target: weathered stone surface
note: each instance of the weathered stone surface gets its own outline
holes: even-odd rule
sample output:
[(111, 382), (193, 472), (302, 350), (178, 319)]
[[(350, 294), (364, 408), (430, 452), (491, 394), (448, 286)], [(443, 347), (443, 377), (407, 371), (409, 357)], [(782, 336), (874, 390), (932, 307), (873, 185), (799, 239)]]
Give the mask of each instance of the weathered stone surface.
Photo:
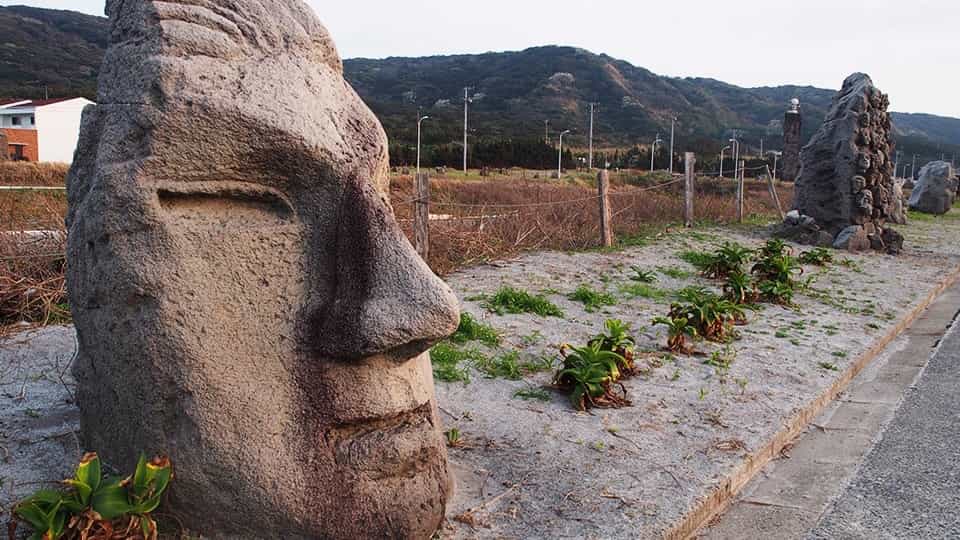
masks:
[[(822, 126), (801, 153), (801, 169), (796, 184), (796, 196), (794, 207), (802, 214), (814, 218), (821, 229), (838, 238), (836, 244), (851, 245), (858, 250), (865, 244), (869, 246), (868, 234), (851, 236), (850, 227), (855, 225), (863, 229), (865, 225), (881, 239), (886, 222), (898, 220), (896, 187), (893, 181), (893, 163), (890, 157), (893, 151), (892, 125), (887, 109), (889, 102), (887, 96), (878, 90), (867, 75), (858, 73), (848, 77), (833, 103)], [(840, 242), (840, 232), (846, 232), (846, 237)]]
[(954, 177), (954, 172), (949, 162), (935, 161), (924, 166), (920, 171), (920, 176), (913, 189), (909, 202), (910, 209), (924, 213), (940, 215), (947, 213), (951, 209), (957, 194), (957, 181)]
[(872, 246), (870, 238), (863, 226), (854, 225), (845, 229), (838, 234), (835, 239), (833, 245), (834, 249), (842, 249), (854, 252), (871, 250)]
[(894, 179), (894, 190), (892, 196), (894, 202), (893, 211), (890, 217), (890, 222), (898, 224), (908, 224), (907, 207), (907, 203), (904, 191), (905, 180), (901, 179)]
[(397, 225), (386, 197), (389, 179), (386, 137), (378, 121), (343, 79), (340, 59), (327, 31), (301, 0), (233, 0), (229, 2), (107, 0), (112, 29), (100, 79), (98, 104), (85, 110), (76, 160), (68, 178), (68, 285), (81, 350), (75, 366), (84, 444), (121, 470), (130, 470), (139, 452), (170, 454), (178, 471), (167, 510), (205, 537), (346, 538), (428, 538), (440, 524), (452, 489), (434, 396), (428, 347), (457, 328), (457, 299), (414, 252)]
[(773, 236), (804, 244), (822, 247), (831, 247), (833, 243), (833, 236), (826, 232), (821, 230), (814, 219), (808, 216), (801, 216), (798, 211), (792, 211), (786, 214), (784, 222), (773, 227), (772, 232)]
[(903, 249), (904, 239), (903, 235), (894, 229), (886, 228), (882, 233), (881, 238), (885, 246), (885, 250), (888, 254), (895, 255), (901, 253)]

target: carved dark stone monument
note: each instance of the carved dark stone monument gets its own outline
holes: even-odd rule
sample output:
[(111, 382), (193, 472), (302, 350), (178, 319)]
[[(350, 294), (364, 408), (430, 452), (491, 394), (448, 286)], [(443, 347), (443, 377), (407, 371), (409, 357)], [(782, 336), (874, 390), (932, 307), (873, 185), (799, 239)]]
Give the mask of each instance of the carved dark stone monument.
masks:
[(9, 159), (8, 148), (8, 139), (5, 133), (0, 130), (0, 161), (4, 161)]
[[(869, 76), (859, 73), (848, 77), (834, 100), (822, 126), (801, 153), (801, 168), (796, 184), (796, 197), (794, 207), (802, 218), (811, 217), (817, 228), (835, 238), (834, 247), (855, 250), (871, 249), (898, 253), (902, 246), (902, 236), (886, 226), (896, 215), (895, 186), (893, 182), (893, 163), (891, 157), (894, 148), (891, 120), (887, 110), (889, 103), (888, 97), (874, 86)], [(786, 230), (780, 234), (790, 237), (792, 231)]]
[(76, 160), (68, 177), (68, 285), (80, 346), (75, 368), (84, 445), (120, 469), (130, 470), (140, 451), (171, 456), (177, 473), (167, 508), (190, 530), (211, 538), (429, 538), (441, 523), (452, 485), (436, 408), (428, 348), (457, 328), (458, 304), (450, 289), (431, 272), (399, 230), (387, 199), (389, 176), (386, 133), (343, 77), (341, 60), (327, 31), (301, 0), (164, 1), (107, 0), (112, 29), (99, 83), (98, 103), (84, 112)]
[(800, 152), (802, 144), (802, 115), (799, 100), (794, 99), (784, 117), (784, 125), (783, 166), (782, 179), (786, 181), (795, 181), (798, 175), (800, 166)]

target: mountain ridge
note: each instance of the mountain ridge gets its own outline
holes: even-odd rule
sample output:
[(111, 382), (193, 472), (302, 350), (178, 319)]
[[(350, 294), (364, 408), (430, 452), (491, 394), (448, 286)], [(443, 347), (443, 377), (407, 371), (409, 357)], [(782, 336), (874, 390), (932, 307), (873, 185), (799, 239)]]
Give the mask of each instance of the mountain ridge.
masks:
[[(836, 91), (801, 85), (741, 87), (712, 78), (663, 76), (609, 55), (575, 47), (543, 46), (516, 51), (412, 57), (354, 58), (344, 60), (345, 77), (379, 117), (394, 144), (412, 144), (416, 139), (416, 114), (430, 114), (435, 120), (424, 124), (425, 144), (449, 144), (462, 138), (463, 86), (472, 86), (470, 123), (472, 137), (501, 138), (554, 138), (559, 129), (574, 129), (567, 142), (584, 147), (589, 123), (589, 102), (600, 103), (595, 122), (596, 145), (618, 148), (648, 142), (659, 132), (668, 139), (672, 115), (680, 118), (676, 129), (680, 147), (713, 152), (736, 128), (747, 145), (758, 146), (763, 137), (767, 148), (778, 148), (782, 118), (791, 97), (800, 98), (805, 116), (804, 135), (808, 137), (817, 129)], [(65, 10), (10, 6), (0, 8), (0, 97), (95, 96), (96, 77), (107, 41), (108, 19)], [(923, 113), (892, 113), (902, 150), (909, 153), (960, 152), (960, 120)]]

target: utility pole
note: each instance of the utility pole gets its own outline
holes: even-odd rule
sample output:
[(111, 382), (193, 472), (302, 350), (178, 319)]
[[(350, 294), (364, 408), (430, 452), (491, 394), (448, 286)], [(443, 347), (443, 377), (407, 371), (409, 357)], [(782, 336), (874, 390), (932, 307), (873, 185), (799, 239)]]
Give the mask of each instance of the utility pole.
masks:
[(588, 170), (592, 171), (593, 167), (593, 147), (594, 125), (594, 116), (596, 103), (590, 103), (590, 114), (589, 137), (589, 151), (588, 166)]
[(558, 163), (558, 175), (557, 179), (560, 180), (562, 177), (562, 142), (564, 134), (570, 133), (570, 130), (567, 130), (560, 133), (559, 140)]
[(760, 154), (762, 158), (765, 155), (764, 150), (764, 138), (761, 137), (760, 140)]
[(470, 87), (464, 87), (464, 129), (463, 152), (463, 171), (466, 176), (467, 170), (468, 146), (468, 106), (470, 102), (469, 93)]
[(549, 119), (548, 119), (544, 121), (545, 125), (545, 136), (544, 143), (548, 145), (550, 144), (549, 131)]
[(651, 149), (651, 159), (650, 172), (652, 173), (654, 170), (654, 160), (657, 146), (661, 141), (659, 134), (658, 132), (655, 139), (653, 142)]
[(911, 178), (912, 180), (915, 175), (916, 167), (916, 163), (918, 155), (914, 153), (913, 158), (913, 162), (911, 168)]

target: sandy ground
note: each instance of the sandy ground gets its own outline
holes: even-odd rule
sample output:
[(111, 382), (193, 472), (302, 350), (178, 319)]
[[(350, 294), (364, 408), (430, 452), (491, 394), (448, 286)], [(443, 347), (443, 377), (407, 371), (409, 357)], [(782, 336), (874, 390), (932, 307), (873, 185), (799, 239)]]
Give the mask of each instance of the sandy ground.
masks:
[[(676, 524), (731, 473), (747, 454), (772, 439), (790, 416), (823, 392), (859, 356), (960, 264), (960, 219), (953, 217), (901, 227), (908, 239), (907, 253), (901, 256), (836, 254), (852, 264), (805, 269), (816, 278), (813, 296), (799, 296), (797, 311), (771, 306), (753, 315), (735, 345), (738, 356), (727, 374), (703, 364), (703, 358), (679, 357), (626, 384), (633, 407), (578, 414), (564, 395), (552, 391), (548, 402), (515, 399), (516, 390), (550, 384), (550, 372), (532, 376), (523, 381), (490, 380), (475, 372), (470, 383), (437, 383), (446, 426), (459, 428), (466, 447), (451, 450), (458, 472), (459, 487), (445, 536), (459, 538), (652, 538)], [(614, 253), (567, 254), (552, 252), (527, 255), (511, 262), (468, 269), (447, 279), (464, 299), (494, 293), (502, 284), (544, 293), (567, 313), (565, 319), (520, 315), (499, 316), (487, 312), (478, 301), (464, 301), (462, 308), (503, 332), (506, 348), (520, 350), (525, 358), (556, 354), (559, 343), (581, 343), (602, 330), (605, 319), (618, 318), (634, 324), (641, 348), (658, 349), (666, 339), (649, 321), (667, 311), (669, 300), (632, 299), (591, 314), (564, 296), (581, 284), (613, 292), (630, 283), (630, 266), (693, 270), (676, 256), (683, 250), (709, 249), (727, 239), (758, 246), (764, 238), (756, 232), (717, 229), (668, 234), (650, 246)], [(671, 290), (710, 282), (699, 278), (675, 279), (659, 273), (658, 287)], [(701, 344), (700, 351), (711, 352), (719, 347)]]
[[(469, 383), (436, 383), (445, 426), (461, 430), (464, 446), (450, 450), (458, 486), (443, 538), (653, 538), (682, 518), (745, 457), (779, 430), (786, 418), (828, 387), (840, 373), (819, 366), (828, 362), (843, 370), (960, 263), (960, 213), (954, 217), (917, 223), (901, 229), (908, 238), (908, 252), (900, 257), (837, 254), (853, 263), (808, 271), (817, 276), (815, 297), (799, 296), (797, 311), (771, 306), (752, 316), (735, 345), (737, 358), (727, 373), (703, 364), (703, 358), (683, 356), (651, 365), (649, 374), (626, 382), (633, 407), (579, 414), (562, 394), (548, 389), (548, 401), (518, 399), (514, 392), (549, 385), (552, 373), (533, 374), (520, 381), (489, 379), (474, 371)], [(464, 270), (447, 279), (463, 299), (492, 293), (505, 284), (546, 294), (567, 313), (565, 318), (489, 314), (477, 300), (464, 300), (462, 308), (503, 332), (502, 352), (516, 350), (525, 359), (557, 354), (559, 343), (581, 343), (602, 330), (605, 319), (618, 318), (633, 323), (641, 348), (658, 350), (666, 338), (649, 320), (666, 312), (670, 300), (627, 299), (593, 314), (565, 297), (581, 283), (614, 292), (630, 282), (631, 266), (689, 271), (692, 276), (676, 279), (659, 272), (656, 287), (671, 291), (693, 284), (706, 284), (676, 254), (685, 250), (709, 249), (727, 239), (758, 246), (763, 239), (758, 230), (720, 228), (665, 234), (650, 245), (611, 253), (534, 253), (511, 261)], [(20, 334), (0, 343), (0, 523), (15, 501), (49, 481), (63, 478), (80, 454), (76, 437), (77, 411), (71, 403), (71, 381), (67, 369), (75, 343), (71, 327), (55, 327)], [(701, 352), (715, 351), (716, 346), (699, 344)]]

